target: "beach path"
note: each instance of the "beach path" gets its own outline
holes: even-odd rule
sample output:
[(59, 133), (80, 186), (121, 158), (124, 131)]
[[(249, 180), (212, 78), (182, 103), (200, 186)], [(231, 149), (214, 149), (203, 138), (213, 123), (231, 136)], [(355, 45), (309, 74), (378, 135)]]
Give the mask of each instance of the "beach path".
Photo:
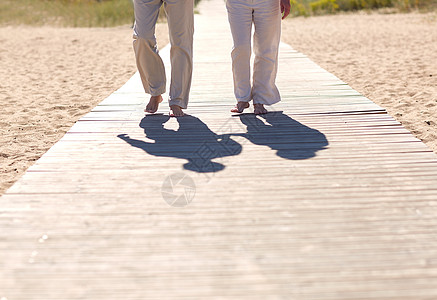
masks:
[[(143, 110), (147, 101), (138, 74), (82, 118), (0, 198), (0, 300), (63, 299), (209, 299), (437, 299), (437, 156), (381, 108), (286, 44), (281, 44), (277, 83), (283, 99), (267, 115), (257, 116), (250, 113), (235, 116), (229, 112), (234, 103), (230, 56), (232, 43), (223, 0), (204, 0), (199, 6), (196, 21), (193, 86), (187, 116), (180, 118), (168, 118), (165, 100), (156, 115), (144, 115)], [(169, 69), (170, 48), (160, 51)]]

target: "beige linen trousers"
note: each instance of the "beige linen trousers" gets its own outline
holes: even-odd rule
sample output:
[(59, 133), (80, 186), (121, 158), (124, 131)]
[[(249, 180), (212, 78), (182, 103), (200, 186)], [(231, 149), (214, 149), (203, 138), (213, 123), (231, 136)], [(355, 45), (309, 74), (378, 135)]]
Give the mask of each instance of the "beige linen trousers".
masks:
[(136, 58), (137, 67), (146, 93), (155, 96), (165, 93), (166, 89), (166, 77), (164, 65), (158, 51), (155, 34), (155, 28), (159, 13), (160, 8), (163, 4), (167, 17), (171, 48), (170, 52), (171, 70), (171, 76), (169, 96), (169, 105), (177, 105), (184, 109), (187, 108), (191, 84), (193, 63), (193, 44), (194, 22), (193, 10), (194, 4), (194, 0), (134, 0), (135, 23), (134, 26), (134, 40), (133, 44)]
[[(226, 4), (230, 26), (233, 38), (232, 63), (232, 68), (234, 84), (234, 93), (238, 102), (248, 102), (252, 100), (254, 104), (260, 104), (271, 105), (280, 101), (280, 95), (275, 83), (278, 63), (278, 53), (281, 31), (281, 23), (280, 0), (226, 0)], [(254, 63), (252, 84), (250, 77), (250, 59), (252, 51), (251, 47), (252, 25), (254, 26), (253, 44), (253, 48), (255, 56)]]

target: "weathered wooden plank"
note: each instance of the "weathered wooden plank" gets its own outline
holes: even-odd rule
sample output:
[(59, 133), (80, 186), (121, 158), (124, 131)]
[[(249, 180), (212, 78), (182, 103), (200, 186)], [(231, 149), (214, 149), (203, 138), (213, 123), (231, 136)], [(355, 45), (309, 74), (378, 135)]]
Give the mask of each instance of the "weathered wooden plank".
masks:
[[(249, 299), (433, 299), (437, 297), (437, 226), (437, 156), (408, 132), (384, 110), (286, 44), (281, 44), (278, 83), (283, 101), (269, 109), (275, 112), (262, 117), (233, 115), (228, 111), (234, 104), (230, 58), (231, 40), (223, 1), (201, 2), (200, 15), (196, 15), (195, 58), (192, 92), (188, 112), (192, 117), (169, 119), (164, 116), (145, 116), (143, 109), (147, 99), (137, 74), (85, 116), (22, 177), (0, 200), (0, 299), (197, 299), (212, 298)], [(174, 186), (174, 194), (190, 197), (190, 203), (183, 208), (170, 206), (164, 188), (173, 174), (182, 174), (196, 185)], [(169, 47), (161, 51), (168, 69)], [(227, 134), (234, 142), (230, 148), (222, 142)], [(167, 104), (163, 102), (159, 112), (165, 114)]]

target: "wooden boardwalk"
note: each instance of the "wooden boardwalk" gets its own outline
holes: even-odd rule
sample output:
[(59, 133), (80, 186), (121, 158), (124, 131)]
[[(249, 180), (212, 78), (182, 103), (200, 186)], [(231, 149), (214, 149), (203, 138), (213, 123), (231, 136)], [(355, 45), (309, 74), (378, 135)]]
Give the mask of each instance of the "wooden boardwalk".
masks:
[[(0, 200), (0, 300), (122, 299), (437, 299), (437, 156), (379, 107), (287, 45), (281, 44), (278, 84), (283, 100), (272, 108), (273, 112), (261, 117), (250, 114), (232, 117), (228, 110), (234, 105), (230, 64), (231, 41), (223, 2), (219, 0), (203, 1), (196, 17), (195, 50), (195, 70), (188, 117), (174, 119), (162, 115), (144, 116), (145, 97), (137, 75), (83, 118), (26, 173)], [(161, 52), (168, 62), (169, 48)], [(165, 103), (159, 111), (167, 112)]]

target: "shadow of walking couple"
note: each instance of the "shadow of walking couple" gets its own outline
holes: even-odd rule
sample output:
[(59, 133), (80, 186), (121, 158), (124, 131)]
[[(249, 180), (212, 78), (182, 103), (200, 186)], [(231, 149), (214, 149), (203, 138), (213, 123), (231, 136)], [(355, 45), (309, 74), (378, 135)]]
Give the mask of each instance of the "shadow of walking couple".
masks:
[(217, 134), (210, 130), (206, 124), (196, 117), (188, 115), (177, 119), (179, 126), (178, 131), (164, 128), (165, 123), (169, 120), (170, 116), (160, 115), (146, 115), (140, 123), (140, 127), (144, 129), (145, 134), (148, 139), (154, 140), (154, 143), (131, 138), (126, 134), (121, 134), (117, 136), (132, 146), (141, 149), (151, 155), (163, 157), (174, 157), (189, 161), (183, 165), (185, 169), (201, 173), (222, 171), (226, 166), (212, 160), (240, 154), (242, 150), (242, 145), (234, 140), (232, 136), (241, 136), (254, 144), (267, 146), (271, 149), (276, 151), (276, 155), (284, 159), (297, 160), (307, 159), (315, 156), (317, 151), (323, 150), (328, 144), (325, 135), (318, 131), (302, 124), (281, 112), (272, 112), (263, 115), (245, 114), (238, 115), (240, 122), (234, 116), (223, 127), (235, 132), (235, 126), (245, 132)]

